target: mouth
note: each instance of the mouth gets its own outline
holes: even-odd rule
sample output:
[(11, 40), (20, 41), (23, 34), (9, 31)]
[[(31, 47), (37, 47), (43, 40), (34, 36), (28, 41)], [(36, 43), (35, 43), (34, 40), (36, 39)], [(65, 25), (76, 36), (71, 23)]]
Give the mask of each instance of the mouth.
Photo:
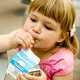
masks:
[(40, 37), (33, 37), (34, 41), (39, 41), (40, 39)]
[(34, 39), (35, 44), (38, 40), (39, 42), (39, 39), (34, 38)]

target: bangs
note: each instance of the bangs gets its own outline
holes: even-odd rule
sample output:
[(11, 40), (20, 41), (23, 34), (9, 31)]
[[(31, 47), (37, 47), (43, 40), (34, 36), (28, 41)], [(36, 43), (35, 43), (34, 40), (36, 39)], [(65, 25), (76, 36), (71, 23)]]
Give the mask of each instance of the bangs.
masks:
[(49, 17), (53, 19), (57, 22), (61, 22), (61, 21), (64, 17), (65, 13), (63, 7), (64, 9), (64, 5), (61, 5), (60, 6), (60, 2), (62, 4), (62, 2), (59, 1), (61, 0), (34, 0), (34, 1), (31, 5), (29, 11), (29, 12), (33, 11), (37, 11), (44, 15), (45, 16)]

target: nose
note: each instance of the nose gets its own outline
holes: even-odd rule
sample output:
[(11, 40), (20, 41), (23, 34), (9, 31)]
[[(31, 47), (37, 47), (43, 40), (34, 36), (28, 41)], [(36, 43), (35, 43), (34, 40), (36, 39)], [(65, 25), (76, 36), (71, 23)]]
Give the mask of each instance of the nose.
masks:
[(42, 27), (41, 23), (38, 23), (35, 25), (34, 26), (32, 29), (32, 31), (34, 31), (36, 33), (40, 34), (41, 33), (41, 29)]

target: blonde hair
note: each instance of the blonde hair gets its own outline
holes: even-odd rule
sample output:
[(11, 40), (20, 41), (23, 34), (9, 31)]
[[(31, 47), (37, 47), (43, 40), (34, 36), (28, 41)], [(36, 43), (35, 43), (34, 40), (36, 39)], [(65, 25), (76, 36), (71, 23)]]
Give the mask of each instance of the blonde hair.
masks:
[(75, 55), (77, 53), (79, 49), (78, 40), (76, 36), (76, 35), (75, 33), (73, 37), (70, 37), (70, 32), (72, 28), (75, 21), (75, 10), (70, 0), (34, 0), (31, 4), (30, 8), (29, 9), (29, 13), (32, 11), (37, 11), (46, 16), (51, 18), (52, 19), (53, 19), (57, 22), (61, 24), (61, 29), (64, 30), (62, 31), (67, 33), (67, 37), (66, 38), (62, 43), (58, 44), (59, 45), (63, 47), (65, 47), (71, 49)]

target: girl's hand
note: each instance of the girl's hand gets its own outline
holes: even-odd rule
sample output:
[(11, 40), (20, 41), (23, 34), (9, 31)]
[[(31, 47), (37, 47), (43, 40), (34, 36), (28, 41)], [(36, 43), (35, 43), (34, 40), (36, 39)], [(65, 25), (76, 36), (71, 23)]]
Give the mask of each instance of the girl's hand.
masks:
[(17, 30), (9, 34), (10, 38), (10, 44), (11, 48), (17, 48), (15, 47), (25, 48), (29, 48), (33, 46), (34, 42), (33, 38), (32, 37), (29, 32), (24, 31), (26, 30), (20, 29), (18, 30)]
[(41, 76), (36, 76), (28, 74), (20, 74), (17, 80), (47, 80), (46, 77), (45, 73), (42, 71), (41, 72)]

